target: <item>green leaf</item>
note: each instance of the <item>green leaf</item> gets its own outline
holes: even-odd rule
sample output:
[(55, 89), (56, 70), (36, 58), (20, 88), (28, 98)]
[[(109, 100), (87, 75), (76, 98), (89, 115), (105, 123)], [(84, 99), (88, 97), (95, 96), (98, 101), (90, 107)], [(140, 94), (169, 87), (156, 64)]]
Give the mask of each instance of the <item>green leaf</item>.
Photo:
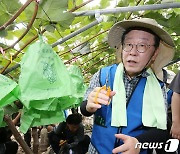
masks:
[(18, 29), (13, 32), (13, 33), (16, 37), (20, 37), (25, 30), (25, 28), (20, 28), (22, 29)]
[[(67, 11), (67, 0), (50, 0), (46, 1), (48, 0), (44, 1), (45, 2), (41, 4), (43, 5), (41, 6), (43, 10), (42, 10), (38, 16), (40, 18), (51, 21), (56, 22), (63, 22), (61, 23), (62, 25), (64, 21), (69, 24), (70, 23), (71, 23), (74, 18), (74, 15), (73, 14), (69, 12), (64, 12)], [(66, 22), (68, 21), (70, 20), (70, 22)]]
[(6, 37), (7, 35), (7, 31), (6, 30), (2, 30), (1, 32), (0, 30), (0, 37)]
[[(25, 14), (26, 19), (22, 21), (26, 22), (24, 21), (29, 22), (29, 19), (30, 21), (34, 13), (35, 7), (35, 2), (34, 4), (33, 2), (29, 4), (27, 8), (26, 6), (26, 9), (23, 11)], [(39, 8), (40, 10), (40, 7)], [(38, 11), (39, 13), (39, 10)]]
[[(178, 13), (177, 15), (173, 12), (172, 14), (171, 12), (171, 17), (168, 19), (169, 27), (176, 27), (178, 22), (180, 25), (180, 16)], [(180, 32), (179, 31), (179, 33), (180, 33)]]
[(1, 18), (0, 23), (0, 25), (2, 25), (6, 22), (7, 22), (10, 17), (12, 17), (15, 12), (20, 8), (21, 4), (16, 0), (11, 0), (11, 2), (10, 2), (7, 0), (4, 0), (0, 1), (0, 9), (1, 7), (0, 12), (0, 20)]
[(64, 10), (66, 10), (68, 6), (68, 0), (45, 0), (40, 4), (40, 8), (41, 6), (44, 10), (45, 11), (49, 10), (51, 8), (56, 9), (60, 8), (64, 8)]
[(96, 73), (98, 69), (95, 67), (91, 69), (90, 72), (92, 74)]
[(74, 1), (70, 0), (68, 2), (68, 8), (69, 10), (73, 8), (74, 8), (73, 2)]
[[(76, 6), (77, 6), (83, 3), (83, 0), (72, 0), (70, 1), (74, 1)], [(74, 5), (74, 7), (75, 7), (75, 6)]]
[[(25, 11), (23, 11), (18, 17), (17, 19), (16, 17), (16, 23), (21, 23), (25, 21), (27, 21), (27, 19)], [(32, 18), (32, 14), (31, 12), (31, 16)]]
[(48, 25), (45, 27), (46, 31), (52, 32), (53, 33), (55, 29), (55, 26), (53, 25)]
[(110, 1), (108, 0), (109, 1), (105, 0), (101, 0), (100, 4), (101, 8), (106, 8), (108, 5), (109, 7)]
[(0, 13), (0, 17), (1, 21), (0, 19), (0, 25), (2, 25), (7, 22), (10, 17), (11, 16), (7, 15), (9, 14), (1, 10)]
[[(7, 11), (11, 14), (15, 13), (22, 5), (19, 1), (15, 0), (11, 0), (10, 2), (7, 0), (2, 0), (2, 2), (6, 7)], [(11, 3), (11, 4), (10, 5), (10, 3)]]

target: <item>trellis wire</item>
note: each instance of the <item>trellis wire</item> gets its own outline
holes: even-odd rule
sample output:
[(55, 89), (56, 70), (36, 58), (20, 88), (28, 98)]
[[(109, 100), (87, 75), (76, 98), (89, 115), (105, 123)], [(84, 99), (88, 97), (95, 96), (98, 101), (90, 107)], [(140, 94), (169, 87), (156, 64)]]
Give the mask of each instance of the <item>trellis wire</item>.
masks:
[(100, 9), (96, 10), (84, 11), (73, 12), (74, 15), (77, 16), (94, 16), (97, 12), (101, 14), (113, 14), (115, 13), (130, 12), (138, 11), (151, 10), (168, 9), (171, 8), (180, 8), (180, 2), (173, 2), (175, 3), (171, 3), (155, 4), (148, 5), (136, 6), (120, 7), (109, 9)]
[[(172, 3), (156, 4), (146, 5), (138, 6), (134, 6), (122, 7), (110, 9), (104, 9), (94, 10), (86, 11), (74, 12), (72, 13), (76, 16), (90, 16), (98, 14), (108, 14), (124, 12), (142, 11), (147, 10), (154, 10), (163, 9), (176, 8), (180, 8), (180, 2), (175, 2), (177, 3)], [(84, 27), (68, 35), (63, 38), (60, 39), (56, 42), (52, 44), (52, 47), (54, 47), (63, 43), (69, 39), (75, 36), (92, 27), (98, 24), (102, 20), (97, 20)]]

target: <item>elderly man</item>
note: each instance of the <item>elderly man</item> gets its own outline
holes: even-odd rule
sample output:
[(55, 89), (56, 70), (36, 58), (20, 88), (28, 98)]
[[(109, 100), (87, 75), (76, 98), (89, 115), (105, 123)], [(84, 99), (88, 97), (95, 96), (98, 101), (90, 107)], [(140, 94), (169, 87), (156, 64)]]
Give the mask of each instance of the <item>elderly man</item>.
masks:
[(94, 123), (89, 151), (90, 154), (94, 154), (98, 153), (103, 154), (117, 153), (130, 154), (139, 154), (137, 153), (146, 154), (152, 152), (152, 146), (147, 143), (154, 143), (155, 148), (160, 149), (163, 147), (168, 135), (167, 127), (166, 108), (166, 93), (164, 83), (160, 81), (157, 77), (161, 70), (173, 57), (174, 53), (173, 49), (174, 45), (173, 41), (169, 34), (160, 27), (155, 20), (147, 18), (141, 18), (143, 19), (127, 20), (116, 23), (111, 29), (108, 35), (108, 41), (111, 47), (116, 48), (117, 52), (120, 56), (121, 62), (101, 69), (101, 70), (94, 74), (92, 78), (88, 89), (84, 97), (84, 100), (81, 105), (81, 112), (86, 116), (90, 116), (94, 114)]

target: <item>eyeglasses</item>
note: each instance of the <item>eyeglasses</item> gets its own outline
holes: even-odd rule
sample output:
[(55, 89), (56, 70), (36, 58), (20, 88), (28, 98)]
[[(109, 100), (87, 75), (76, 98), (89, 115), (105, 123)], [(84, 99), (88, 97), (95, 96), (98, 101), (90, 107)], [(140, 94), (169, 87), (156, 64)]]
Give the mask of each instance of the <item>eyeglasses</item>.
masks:
[(135, 44), (137, 50), (139, 53), (143, 53), (147, 51), (147, 49), (151, 47), (152, 46), (156, 46), (154, 45), (149, 45), (140, 43), (136, 44), (127, 43), (123, 43), (122, 49), (126, 52), (130, 52), (133, 48)]

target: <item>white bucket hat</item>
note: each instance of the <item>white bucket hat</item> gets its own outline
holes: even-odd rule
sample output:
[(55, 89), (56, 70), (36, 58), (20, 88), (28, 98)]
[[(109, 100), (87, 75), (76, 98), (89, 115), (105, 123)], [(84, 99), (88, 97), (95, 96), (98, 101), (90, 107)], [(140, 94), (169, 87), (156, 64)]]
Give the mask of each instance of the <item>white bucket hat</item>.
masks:
[(110, 30), (108, 36), (108, 42), (110, 46), (117, 49), (120, 47), (121, 43), (121, 38), (123, 34), (125, 31), (126, 30), (131, 27), (144, 27), (149, 29), (153, 31), (156, 35), (160, 37), (161, 41), (160, 40), (159, 52), (157, 57), (154, 62), (152, 66), (151, 66), (155, 73), (158, 77), (161, 81), (162, 80), (159, 74), (162, 74), (162, 68), (166, 65), (173, 59), (174, 55), (174, 49), (173, 49), (175, 45), (171, 37), (166, 31), (162, 29), (154, 19), (146, 18), (140, 18), (142, 19), (127, 20), (121, 21), (115, 24)]

